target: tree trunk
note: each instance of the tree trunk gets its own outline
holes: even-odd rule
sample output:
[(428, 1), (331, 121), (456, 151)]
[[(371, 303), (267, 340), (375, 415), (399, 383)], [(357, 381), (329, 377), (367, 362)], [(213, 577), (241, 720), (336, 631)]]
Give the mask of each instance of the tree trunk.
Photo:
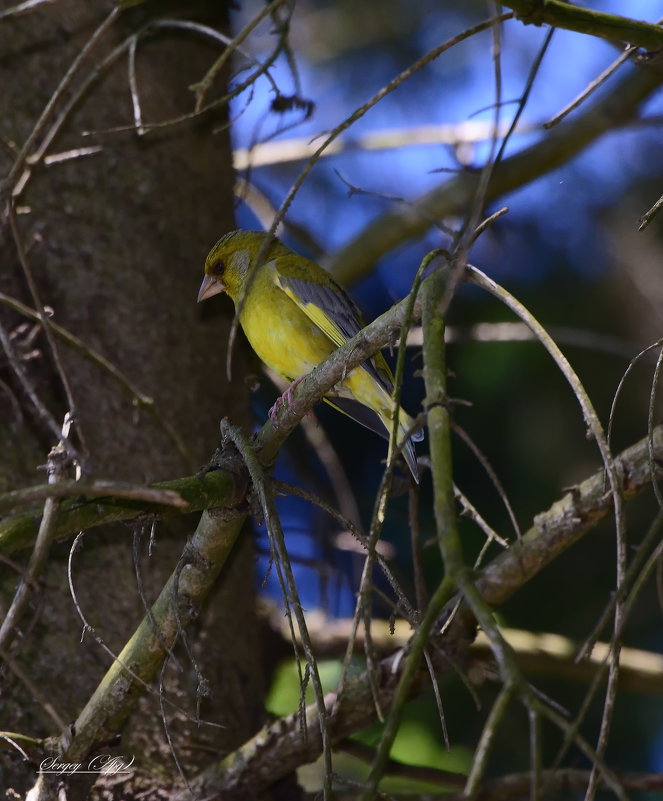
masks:
[[(218, 442), (218, 421), (224, 414), (246, 423), (247, 400), (240, 353), (231, 385), (225, 378), (226, 343), (231, 311), (227, 304), (223, 319), (195, 303), (204, 257), (214, 240), (233, 227), (232, 164), (229, 137), (222, 129), (226, 110), (138, 135), (132, 130), (107, 132), (130, 124), (133, 118), (126, 52), (81, 98), (48, 153), (98, 146), (99, 151), (34, 169), (28, 185), (16, 201), (22, 246), (42, 304), (53, 308), (53, 319), (111, 362), (140, 392), (154, 400), (158, 415), (153, 415), (99, 365), (56, 338), (57, 353), (73, 397), (77, 443), (85, 471), (93, 477), (145, 483), (190, 473), (206, 462)], [(200, 716), (222, 726), (196, 726), (196, 678), (186, 651), (177, 652), (181, 671), (169, 666), (164, 675), (165, 693), (189, 715), (163, 704), (177, 754), (186, 772), (209, 758), (209, 748), (223, 753), (244, 740), (259, 725), (263, 692), (254, 609), (252, 539), (245, 535), (189, 643), (212, 692), (204, 700)], [(112, 657), (84, 629), (71, 597), (66, 573), (70, 542), (55, 545), (40, 585), (10, 650), (18, 671), (3, 665), (1, 728), (37, 737), (62, 734), (44, 705), (50, 703), (65, 724), (71, 722), (106, 671)], [(2, 171), (6, 176), (19, 149), (66, 72), (114, 4), (85, 4), (64, 0), (0, 22), (0, 96), (4, 99)], [(87, 534), (72, 561), (72, 578), (78, 604), (99, 639), (116, 655), (145, 613), (132, 562), (132, 541), (142, 527), (148, 533), (153, 521), (132, 528), (120, 526)], [(145, 123), (167, 121), (192, 109), (190, 85), (199, 80), (220, 52), (203, 39), (170, 28), (139, 40), (136, 55), (137, 86)], [(34, 408), (10, 364), (0, 356), (0, 488), (46, 482), (41, 468), (56, 437)], [(158, 786), (179, 775), (165, 736), (157, 694), (146, 695), (126, 727), (120, 752), (135, 754), (139, 773), (117, 791), (126, 799), (136, 790)], [(43, 332), (29, 340), (35, 324), (0, 306), (0, 320), (35, 391), (60, 426), (68, 404), (59, 371)], [(150, 557), (144, 537), (139, 546), (145, 601), (149, 603), (172, 571), (195, 519), (189, 518), (176, 525), (156, 524)], [(115, 46), (148, 22), (165, 4), (148, 3), (123, 11), (85, 59), (52, 118)], [(35, 308), (8, 222), (2, 228), (0, 290)], [(224, 3), (168, 3), (168, 14), (216, 26), (225, 24)], [(5, 754), (0, 793), (11, 787), (22, 793), (35, 782), (35, 768)], [(2, 610), (7, 609), (21, 575), (2, 564)]]

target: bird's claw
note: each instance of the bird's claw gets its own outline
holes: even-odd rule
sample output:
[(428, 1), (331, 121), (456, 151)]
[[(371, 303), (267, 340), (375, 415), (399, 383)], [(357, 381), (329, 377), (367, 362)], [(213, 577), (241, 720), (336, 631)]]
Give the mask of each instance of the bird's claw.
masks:
[(282, 405), (286, 402), (289, 406), (293, 406), (292, 395), (297, 385), (300, 383), (304, 376), (300, 376), (294, 380), (281, 396), (277, 398), (274, 404), (270, 409), (268, 413), (269, 418), (274, 421)]
[(268, 416), (270, 420), (274, 421), (283, 402), (283, 396), (279, 396), (273, 405), (268, 412)]

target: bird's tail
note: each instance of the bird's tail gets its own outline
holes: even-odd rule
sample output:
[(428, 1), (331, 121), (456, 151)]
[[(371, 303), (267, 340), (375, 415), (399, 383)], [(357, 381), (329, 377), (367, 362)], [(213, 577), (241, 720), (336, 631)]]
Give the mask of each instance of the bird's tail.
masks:
[[(377, 411), (350, 397), (336, 396), (332, 398), (327, 397), (323, 398), (329, 405), (388, 440), (390, 439), (393, 422), (391, 411), (381, 408)], [(399, 412), (399, 432), (398, 441), (399, 445), (408, 437), (402, 448), (402, 453), (415, 481), (419, 483), (418, 471), (415, 447), (413, 443), (423, 440), (424, 434), (422, 430), (418, 430), (408, 436), (414, 423), (413, 419), (401, 408)]]
[[(418, 469), (417, 460), (414, 442), (422, 441), (424, 437), (424, 432), (420, 429), (412, 432), (414, 421), (401, 407), (399, 411), (398, 430), (398, 443), (399, 447), (407, 437), (407, 441), (403, 444), (401, 451), (416, 483), (419, 483)], [(388, 432), (387, 436), (390, 436), (393, 424), (391, 417), (389, 415), (383, 423)]]

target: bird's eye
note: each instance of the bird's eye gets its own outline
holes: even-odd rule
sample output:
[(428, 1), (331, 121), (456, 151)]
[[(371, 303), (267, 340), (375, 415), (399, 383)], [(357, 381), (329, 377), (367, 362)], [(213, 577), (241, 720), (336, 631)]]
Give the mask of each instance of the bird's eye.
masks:
[(218, 277), (219, 276), (223, 275), (225, 268), (224, 262), (221, 260), (217, 260), (212, 266), (211, 270), (212, 274)]

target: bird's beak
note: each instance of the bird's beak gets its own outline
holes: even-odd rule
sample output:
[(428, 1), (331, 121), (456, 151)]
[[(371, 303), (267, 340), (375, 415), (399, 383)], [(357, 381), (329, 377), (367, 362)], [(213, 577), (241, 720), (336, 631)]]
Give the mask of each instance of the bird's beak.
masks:
[(211, 297), (216, 294), (222, 293), (226, 288), (225, 284), (218, 278), (209, 275), (205, 275), (199, 290), (197, 298), (197, 302), (200, 302)]

